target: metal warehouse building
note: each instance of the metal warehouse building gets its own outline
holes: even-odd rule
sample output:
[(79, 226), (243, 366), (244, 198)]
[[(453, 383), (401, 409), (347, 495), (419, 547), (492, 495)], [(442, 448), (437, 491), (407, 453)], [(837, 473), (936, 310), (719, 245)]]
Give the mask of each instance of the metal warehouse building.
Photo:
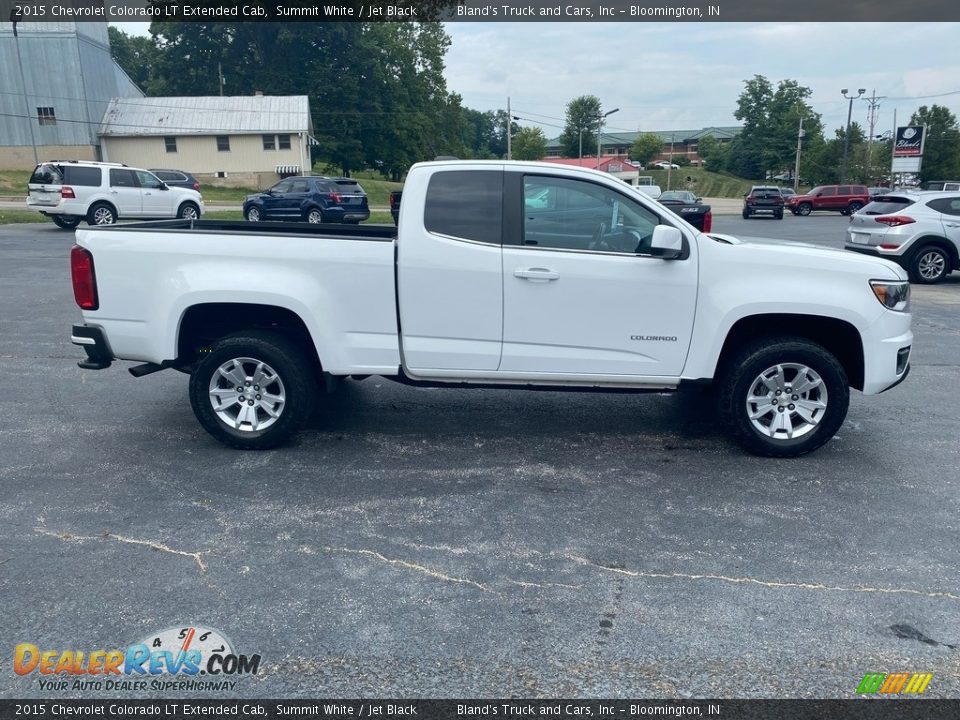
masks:
[(38, 161), (53, 159), (99, 159), (97, 128), (112, 98), (135, 99), (144, 96), (111, 57), (106, 22), (0, 22), (0, 169), (32, 169)]
[(274, 182), (278, 176), (296, 175), (310, 170), (310, 148), (312, 127), (308, 96), (266, 96), (259, 94), (252, 96), (155, 97), (132, 100), (117, 99), (108, 105), (99, 129), (103, 160), (150, 168), (174, 168), (187, 171), (202, 179), (218, 178), (218, 184), (265, 185)]

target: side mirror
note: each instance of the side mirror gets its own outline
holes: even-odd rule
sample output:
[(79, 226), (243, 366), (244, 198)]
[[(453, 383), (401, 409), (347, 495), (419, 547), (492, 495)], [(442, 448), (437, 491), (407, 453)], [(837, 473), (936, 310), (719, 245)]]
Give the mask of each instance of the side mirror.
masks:
[(165, 183), (161, 181), (159, 187), (160, 190), (169, 190), (169, 188), (166, 183)]
[(698, 203), (702, 201), (702, 197), (695, 197), (695, 202), (699, 202)]
[(682, 253), (682, 234), (680, 230), (674, 227), (665, 225), (659, 225), (654, 228), (651, 240), (650, 251), (651, 256), (668, 260), (678, 258)]

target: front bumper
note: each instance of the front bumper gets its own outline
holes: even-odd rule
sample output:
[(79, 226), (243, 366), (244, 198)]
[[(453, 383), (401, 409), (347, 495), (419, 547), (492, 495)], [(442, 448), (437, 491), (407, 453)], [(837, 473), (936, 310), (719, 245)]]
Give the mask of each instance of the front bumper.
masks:
[(109, 368), (114, 358), (105, 334), (101, 327), (82, 325), (73, 325), (71, 335), (71, 342), (84, 348), (87, 356), (86, 360), (77, 362), (79, 368), (97, 370)]
[(862, 390), (864, 394), (876, 394), (886, 391), (902, 382), (909, 372), (913, 341), (913, 334), (910, 328), (911, 314), (884, 311), (880, 319), (862, 336), (864, 356), (864, 385)]

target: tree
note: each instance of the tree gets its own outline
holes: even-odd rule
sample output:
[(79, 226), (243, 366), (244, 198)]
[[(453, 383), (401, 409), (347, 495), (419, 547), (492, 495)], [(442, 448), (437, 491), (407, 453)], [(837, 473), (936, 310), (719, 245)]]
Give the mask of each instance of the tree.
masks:
[(656, 135), (652, 133), (644, 133), (636, 138), (630, 149), (629, 155), (631, 159), (645, 165), (655, 159), (660, 153), (663, 147), (663, 141)]
[(960, 131), (956, 117), (946, 107), (935, 104), (929, 107), (921, 106), (910, 118), (910, 125), (926, 125), (923, 157), (920, 176), (921, 181), (952, 179), (960, 178)]
[(590, 95), (586, 95), (575, 98), (568, 103), (566, 109), (566, 125), (560, 136), (561, 150), (562, 154), (567, 157), (579, 157), (582, 149), (583, 154), (591, 154), (591, 148), (596, 148), (598, 120), (601, 110), (601, 104), (597, 97)]
[(518, 160), (541, 160), (546, 154), (547, 144), (547, 140), (540, 128), (536, 128), (524, 127), (519, 129), (515, 134), (512, 140), (512, 158)]
[(713, 171), (721, 171), (725, 169), (728, 157), (728, 145), (720, 142), (717, 138), (708, 135), (701, 138), (697, 144), (697, 153), (702, 160), (704, 167), (708, 167)]
[(137, 36), (131, 36), (112, 26), (107, 26), (112, 57), (128, 76), (139, 88), (144, 89), (155, 73), (155, 67), (157, 48), (152, 38)]
[(739, 97), (735, 117), (744, 122), (743, 131), (730, 145), (727, 169), (745, 177), (763, 179), (768, 171), (780, 171), (794, 164), (798, 131), (801, 116), (803, 121), (805, 137), (815, 142), (822, 133), (820, 114), (814, 113), (807, 100), (813, 92), (792, 80), (781, 80), (775, 90), (769, 79), (756, 74), (751, 80), (745, 81), (745, 88)]

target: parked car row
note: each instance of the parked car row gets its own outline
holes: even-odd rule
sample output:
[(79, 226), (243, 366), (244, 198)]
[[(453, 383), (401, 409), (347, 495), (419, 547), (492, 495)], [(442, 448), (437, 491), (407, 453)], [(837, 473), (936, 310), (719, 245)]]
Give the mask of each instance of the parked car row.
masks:
[(243, 204), (243, 214), (245, 219), (251, 222), (271, 220), (305, 221), (309, 223), (339, 223), (356, 224), (369, 219), (370, 213), (367, 194), (355, 179), (341, 177), (325, 177), (302, 176), (283, 179), (264, 192), (248, 195)]
[[(151, 171), (129, 167), (123, 164), (86, 161), (61, 161), (55, 160), (37, 164), (28, 181), (27, 207), (49, 218), (61, 229), (74, 229), (84, 220), (91, 225), (110, 225), (121, 219), (157, 219), (168, 218), (199, 219), (204, 211), (204, 202), (196, 187), (182, 187), (166, 182)], [(184, 182), (197, 181), (184, 173)]]

